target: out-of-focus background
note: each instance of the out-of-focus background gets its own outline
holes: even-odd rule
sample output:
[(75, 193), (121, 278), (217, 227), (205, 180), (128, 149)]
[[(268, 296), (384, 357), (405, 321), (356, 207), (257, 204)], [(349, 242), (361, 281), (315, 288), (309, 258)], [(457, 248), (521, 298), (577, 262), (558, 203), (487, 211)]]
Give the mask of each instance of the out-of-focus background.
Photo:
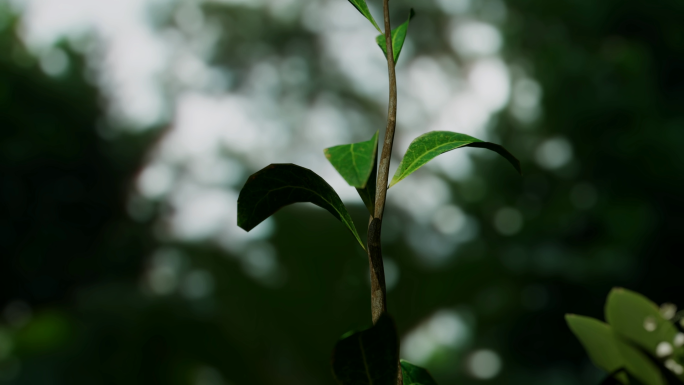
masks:
[[(321, 208), (302, 204), (287, 207), (248, 234), (236, 226), (236, 198), (248, 175), (271, 163), (296, 163), (320, 174), (338, 191), (360, 228), (368, 221), (360, 199), (325, 160), (322, 148), (367, 139), (384, 126), (387, 100), (386, 66), (372, 27), (346, 0), (0, 0), (0, 384), (184, 384), (201, 385), (334, 384), (329, 364), (331, 348), (342, 333), (371, 324), (367, 257), (344, 227)], [(525, 175), (521, 179), (505, 161), (480, 149), (464, 149), (445, 154), (389, 191), (383, 235), (390, 310), (401, 333), (402, 357), (429, 369), (440, 384), (597, 384), (605, 374), (593, 367), (562, 319), (566, 312), (602, 317), (602, 305), (610, 287), (621, 286), (642, 292), (655, 301), (684, 305), (684, 26), (681, 0), (555, 0), (392, 0), (393, 25), (403, 22), (412, 6), (417, 12), (398, 65), (399, 109), (392, 173), (412, 139), (430, 130), (457, 131), (506, 145), (521, 160)], [(370, 10), (380, 20), (381, 1), (369, 0)]]

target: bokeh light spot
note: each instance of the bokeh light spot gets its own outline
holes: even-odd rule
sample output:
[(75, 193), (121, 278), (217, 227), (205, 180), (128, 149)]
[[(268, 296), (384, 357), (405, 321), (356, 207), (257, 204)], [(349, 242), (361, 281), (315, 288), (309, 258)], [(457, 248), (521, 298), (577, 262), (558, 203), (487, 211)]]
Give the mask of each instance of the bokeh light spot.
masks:
[(433, 218), (433, 224), (437, 230), (446, 235), (453, 235), (458, 233), (463, 229), (466, 224), (466, 219), (465, 215), (461, 209), (454, 205), (448, 204), (437, 210)]
[(498, 375), (502, 367), (502, 362), (498, 354), (492, 350), (482, 349), (474, 352), (470, 355), (467, 361), (467, 367), (470, 374), (476, 379), (485, 380), (492, 379)]
[(61, 75), (68, 69), (69, 64), (69, 60), (66, 54), (60, 48), (52, 47), (44, 52), (40, 57), (40, 66), (43, 71), (47, 74), (54, 77)]
[(568, 140), (562, 137), (555, 137), (543, 141), (538, 147), (535, 154), (535, 158), (538, 164), (543, 168), (550, 170), (558, 169), (564, 166), (572, 160), (573, 154), (572, 146)]
[(472, 331), (470, 326), (462, 313), (452, 310), (440, 310), (407, 334), (402, 341), (401, 346), (401, 355), (410, 361), (419, 365), (427, 363), (435, 353), (444, 348), (448, 348), (457, 350), (464, 347), (470, 340), (472, 336)]

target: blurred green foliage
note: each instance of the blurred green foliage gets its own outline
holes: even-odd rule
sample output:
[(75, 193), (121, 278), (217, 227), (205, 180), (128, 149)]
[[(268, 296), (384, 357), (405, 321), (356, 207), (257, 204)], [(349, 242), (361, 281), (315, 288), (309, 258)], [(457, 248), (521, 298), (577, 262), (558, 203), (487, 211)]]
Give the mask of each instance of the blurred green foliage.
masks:
[(627, 384), (632, 383), (628, 375), (638, 378), (640, 383), (657, 385), (666, 383), (673, 384), (682, 382), (684, 370), (680, 364), (684, 351), (684, 333), (679, 332), (676, 324), (681, 316), (676, 317), (676, 307), (671, 304), (659, 308), (654, 303), (637, 293), (617, 287), (611, 291), (606, 302), (605, 313), (606, 323), (590, 317), (567, 314), (566, 319), (570, 328), (580, 341), (597, 367), (603, 369), (620, 383)]
[[(424, 265), (408, 244), (412, 233), (428, 245), (438, 243), (434, 229), (402, 228), (411, 219), (394, 206), (385, 211), (384, 252), (395, 261), (401, 273), (397, 286), (388, 293), (388, 306), (403, 336), (439, 309), (456, 309), (471, 316), (474, 332), (466, 349), (443, 348), (425, 364), (440, 385), (481, 383), (467, 374), (468, 351), (479, 348), (495, 349), (502, 356), (503, 370), (490, 384), (597, 384), (602, 377), (565, 325), (563, 315), (569, 312), (599, 317), (607, 290), (620, 285), (640, 292), (657, 302), (683, 303), (684, 167), (684, 25), (680, 22), (684, 5), (677, 0), (580, 2), (572, 1), (512, 0), (506, 3), (508, 19), (504, 25), (505, 59), (532, 75), (543, 86), (542, 118), (525, 128), (506, 111), (499, 115), (496, 130), (502, 144), (519, 157), (526, 172), (522, 180), (499, 161), (473, 151), (476, 177), (450, 186), (456, 202), (480, 223), (478, 238), (461, 245), (449, 261), (437, 269)], [(104, 123), (99, 91), (82, 79), (83, 59), (69, 50), (69, 72), (57, 78), (47, 77), (17, 40), (11, 23), (0, 32), (0, 303), (6, 323), (0, 329), (0, 381), (15, 384), (333, 384), (329, 350), (351, 325), (361, 328), (370, 323), (366, 263), (361, 249), (337, 236), (342, 229), (326, 213), (293, 206), (276, 215), (277, 229), (271, 240), (288, 275), (281, 284), (264, 285), (243, 274), (238, 261), (216, 247), (203, 244), (165, 244), (180, 252), (182, 264), (211, 271), (217, 284), (212, 296), (193, 301), (179, 294), (152, 296), (141, 287), (150, 256), (160, 243), (154, 236), (154, 217), (136, 222), (126, 212), (130, 184), (160, 129), (106, 139), (98, 134), (97, 126)], [(225, 25), (221, 51), (216, 53), (211, 64), (231, 68), (237, 88), (253, 64), (271, 53), (299, 55), (309, 64), (310, 83), (280, 92), (309, 98), (322, 87), (369, 114), (375, 126), (382, 126), (382, 115), (329, 71), (325, 60), (318, 60), (316, 39), (310, 32), (254, 9), (211, 4), (204, 10)], [(449, 18), (427, 2), (410, 23), (414, 55), (446, 51), (446, 39), (438, 33)], [(536, 148), (546, 140), (564, 136), (573, 146), (573, 161), (551, 172), (535, 164)], [(521, 232), (507, 238), (498, 233), (492, 219), (501, 206), (517, 207), (525, 220)], [(405, 19), (410, 3), (396, 0), (392, 19)], [(365, 223), (367, 212), (361, 205), (349, 209), (356, 223)], [(29, 303), (31, 311), (16, 305), (16, 299)], [(478, 1), (473, 6), (484, 10), (489, 1)]]

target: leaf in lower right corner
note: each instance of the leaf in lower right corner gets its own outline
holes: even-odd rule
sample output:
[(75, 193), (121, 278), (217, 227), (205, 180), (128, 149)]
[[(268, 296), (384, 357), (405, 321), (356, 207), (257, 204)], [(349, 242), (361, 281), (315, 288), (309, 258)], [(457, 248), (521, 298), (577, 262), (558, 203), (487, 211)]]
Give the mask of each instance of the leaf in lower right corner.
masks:
[(337, 342), (333, 352), (332, 364), (335, 377), (340, 385), (396, 385), (398, 372), (399, 342), (395, 324), (389, 315), (383, 314), (374, 326), (366, 330), (347, 335)]
[(579, 340), (587, 352), (590, 358), (595, 365), (609, 373), (612, 373), (624, 367), (624, 361), (615, 342), (615, 337), (609, 325), (594, 318), (570, 314), (565, 317), (568, 326)]
[(605, 311), (606, 320), (617, 334), (641, 347), (654, 356), (659, 343), (666, 342), (674, 345), (674, 339), (678, 332), (675, 326), (661, 315), (656, 304), (641, 294), (622, 288), (614, 288), (610, 293), (606, 302)]
[(613, 331), (610, 325), (593, 318), (569, 314), (565, 316), (569, 327), (584, 347), (593, 363), (598, 367), (609, 373), (617, 373), (614, 378), (624, 385), (630, 383), (626, 372), (618, 373), (623, 367), (630, 374), (646, 385), (665, 385), (661, 373), (648, 357), (636, 348), (623, 340)]
[(426, 369), (419, 367), (404, 360), (400, 361), (402, 371), (403, 381), (403, 385), (437, 385), (434, 379)]

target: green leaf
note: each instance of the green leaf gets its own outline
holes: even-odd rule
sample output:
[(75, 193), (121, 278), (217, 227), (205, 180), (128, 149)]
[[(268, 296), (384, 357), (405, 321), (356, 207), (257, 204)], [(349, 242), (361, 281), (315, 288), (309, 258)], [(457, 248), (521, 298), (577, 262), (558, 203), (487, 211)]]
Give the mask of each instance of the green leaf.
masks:
[(621, 288), (616, 288), (611, 291), (606, 302), (605, 311), (606, 320), (617, 334), (633, 342), (652, 355), (655, 355), (657, 345), (661, 342), (667, 342), (674, 346), (674, 339), (677, 331), (673, 324), (664, 318), (660, 313), (657, 305), (642, 295), (638, 293)]
[[(665, 357), (657, 357), (656, 350), (658, 345), (663, 342), (668, 342), (673, 349), (673, 356), (684, 357), (684, 347), (676, 347), (674, 340), (678, 332), (675, 326), (662, 316), (657, 305), (641, 294), (621, 288), (614, 288), (609, 295), (605, 307), (606, 319), (616, 334), (640, 347), (647, 353), (663, 361)], [(674, 374), (684, 383), (684, 374), (678, 375)]]
[(245, 230), (249, 231), (284, 206), (299, 202), (309, 202), (325, 209), (347, 226), (361, 246), (365, 249), (352, 220), (340, 198), (331, 186), (311, 170), (292, 164), (272, 164), (250, 176), (241, 191), (238, 200), (238, 225)]
[[(570, 328), (584, 347), (593, 363), (598, 367), (610, 373), (614, 373), (623, 368), (646, 385), (664, 385), (661, 373), (648, 357), (636, 348), (630, 345), (617, 336), (610, 325), (593, 318), (575, 315), (566, 315), (566, 320)], [(615, 378), (623, 384), (628, 384), (629, 380), (625, 373), (616, 373)]]
[[(407, 34), (410, 21), (415, 15), (414, 9), (410, 9), (408, 20), (392, 31), (391, 35), (392, 41), (392, 46), (394, 57), (394, 62), (397, 63)], [(387, 56), (387, 52), (385, 36), (386, 35), (382, 34), (376, 37), (376, 41), (379, 46), (382, 50), (386, 58)]]
[(377, 156), (378, 138), (378, 130), (370, 140), (363, 142), (341, 145), (324, 149), (325, 156), (350, 186), (361, 188), (366, 187), (367, 182), (372, 171), (373, 164)]
[(400, 361), (402, 371), (403, 383), (405, 385), (436, 385), (436, 382), (426, 369), (417, 366), (412, 364), (404, 360)]
[(628, 372), (645, 385), (667, 385), (662, 376), (661, 372), (646, 355), (636, 348), (624, 341), (620, 338), (616, 337), (615, 340), (617, 346), (624, 361), (624, 366)]
[(470, 147), (485, 148), (498, 153), (508, 160), (515, 168), (521, 174), (520, 162), (502, 146), (489, 142), (485, 142), (467, 135), (448, 131), (432, 131), (418, 137), (411, 143), (395, 174), (392, 179), (389, 187), (391, 187), (424, 165), (437, 156), (446, 152), (462, 147)]
[(371, 13), (370, 12), (365, 0), (349, 0), (350, 3), (364, 16), (370, 21), (379, 32), (383, 32), (381, 30), (375, 21)]
[(571, 330), (580, 341), (594, 364), (609, 373), (612, 373), (624, 367), (624, 361), (616, 344), (614, 335), (609, 325), (596, 319), (583, 316), (568, 314), (565, 318)]
[(373, 212), (376, 187), (376, 179), (378, 136), (379, 132), (377, 130), (373, 137), (368, 141), (331, 147), (324, 150), (325, 156), (350, 186), (356, 187), (359, 194), (370, 212)]
[(338, 341), (333, 352), (332, 364), (335, 377), (340, 384), (347, 385), (396, 385), (398, 372), (399, 350), (399, 342), (395, 324), (391, 317), (385, 313), (381, 315), (376, 324), (369, 329), (349, 335)]
[(376, 156), (372, 167), (372, 171), (367, 184), (365, 188), (356, 188), (357, 192), (362, 199), (367, 209), (372, 216), (374, 211), (376, 191), (377, 169), (377, 158)]

